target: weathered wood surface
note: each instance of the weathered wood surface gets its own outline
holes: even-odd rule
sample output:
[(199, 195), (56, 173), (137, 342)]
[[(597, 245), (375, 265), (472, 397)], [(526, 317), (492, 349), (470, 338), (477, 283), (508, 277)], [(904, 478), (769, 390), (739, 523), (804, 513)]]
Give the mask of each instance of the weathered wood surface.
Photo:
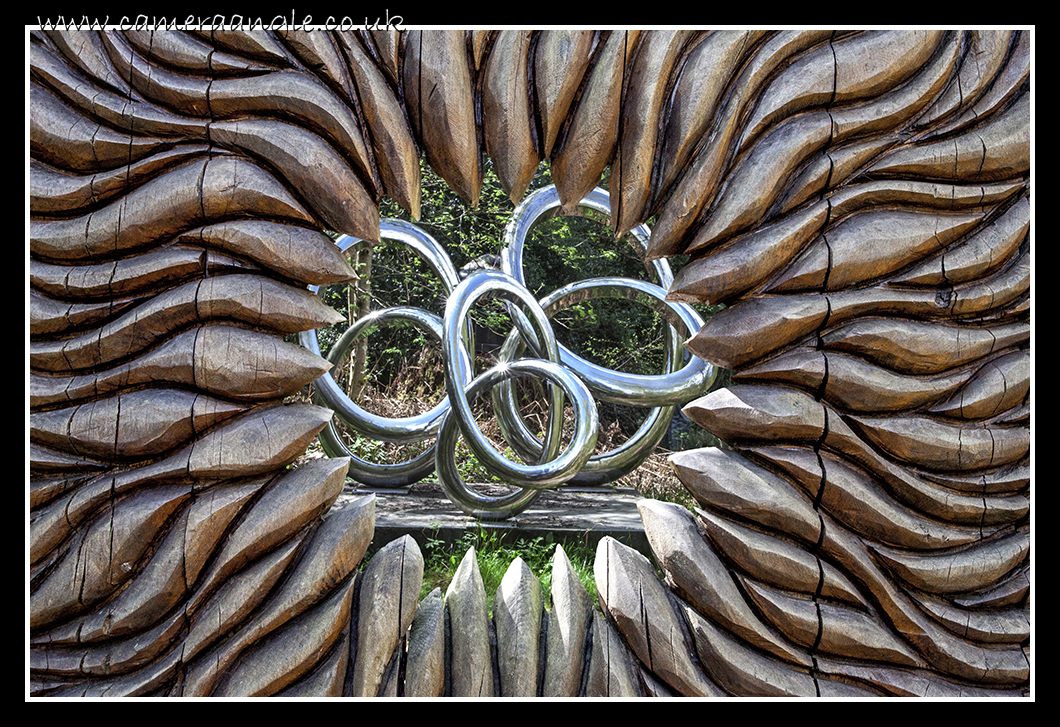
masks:
[(451, 679), (453, 693), (472, 697), (495, 697), (494, 680), (490, 650), (490, 632), (492, 627), (488, 620), (486, 597), (474, 548), (466, 552), (445, 594), (446, 607), (447, 633), (458, 635), (452, 639), (452, 656)]
[(408, 31), (403, 41), (404, 54), (402, 58), (404, 97), (406, 111), (414, 136), (432, 167), (471, 207), (476, 207), (481, 189), (480, 146), (475, 114), (474, 84), (465, 45), (464, 31), (444, 30)]
[[(39, 695), (600, 695), (1013, 696), (1029, 690), (1030, 450), (1030, 31), (394, 31), (30, 31), (30, 683)], [(669, 293), (676, 300), (727, 304), (687, 345), (695, 354), (733, 371), (737, 385), (690, 404), (686, 411), (732, 448), (674, 455), (673, 467), (703, 508), (696, 515), (665, 505), (644, 505), (642, 517), (665, 581), (614, 542), (601, 546), (597, 582), (604, 612), (593, 612), (558, 556), (550, 614), (535, 607), (534, 580), (517, 567), (489, 621), (471, 553), (451, 591), (418, 601), (415, 544), (398, 542), (361, 577), (354, 572), (372, 536), (370, 500), (331, 509), (344, 477), (342, 461), (286, 469), (328, 418), (328, 411), (281, 404), (328, 366), (282, 336), (332, 320), (303, 288), (351, 279), (354, 272), (320, 229), (378, 239), (378, 201), (386, 194), (418, 217), (420, 155), (472, 206), (481, 190), (484, 152), (516, 201), (541, 159), (548, 159), (565, 208), (576, 204), (609, 167), (616, 233), (657, 216), (648, 256), (691, 255)]]
[(500, 692), (499, 696), (516, 697), (537, 696), (539, 650), (542, 631), (543, 602), (540, 584), (521, 558), (517, 557), (511, 564), (498, 588), (494, 602), (494, 622), (496, 630)]
[(524, 30), (504, 30), (497, 33), (483, 72), (482, 101), (482, 125), (486, 153), (494, 162), (494, 168), (500, 183), (515, 204), (521, 200), (535, 173), (540, 160), (530, 104), (529, 73), (531, 32)]
[[(928, 695), (1012, 694), (1027, 689), (1028, 595), (994, 601), (982, 594), (1011, 592), (1029, 562), (1029, 325), (1029, 84), (1026, 74), (1026, 39), (1007, 30), (902, 37), (900, 43), (849, 67), (871, 89), (860, 104), (844, 98), (842, 49), (883, 42), (888, 33), (856, 34), (830, 43), (836, 64), (814, 66), (823, 76), (792, 70), (829, 46), (805, 53), (768, 85), (747, 123), (732, 162), (718, 168), (720, 193), (682, 237), (660, 239), (659, 251), (691, 253), (693, 260), (678, 275), (670, 295), (676, 299), (727, 304), (688, 344), (696, 354), (734, 370), (735, 386), (688, 404), (684, 411), (735, 449), (677, 453), (670, 461), (699, 502), (702, 539), (741, 582), (742, 593), (728, 600), (750, 606), (766, 625), (813, 657), (816, 692), (825, 695), (824, 675), (839, 677), (882, 693)], [(755, 693), (799, 693), (798, 681), (747, 650), (755, 641), (701, 607), (714, 661), (734, 662), (715, 676), (724, 687)], [(824, 138), (811, 132), (822, 102), (833, 125)], [(967, 98), (945, 79), (950, 72), (969, 84)], [(826, 177), (816, 170), (816, 155), (832, 160)], [(878, 61), (885, 89), (868, 78)], [(664, 566), (675, 582), (684, 569)], [(856, 138), (866, 153), (842, 145)]]
[(353, 661), (352, 696), (378, 696), (385, 669), (392, 655), (402, 642), (415, 614), (423, 573), (423, 560), (418, 547), (409, 535), (387, 544), (372, 560), (361, 579), (358, 613), (356, 653), (351, 655)]
[[(34, 33), (30, 66), (35, 97), (30, 245), (33, 316), (29, 353), (31, 401), (31, 648), (33, 691), (56, 695), (243, 695), (298, 691), (300, 679), (334, 692), (335, 672), (346, 668), (355, 571), (372, 537), (372, 503), (368, 500), (329, 513), (345, 481), (346, 463), (339, 459), (286, 469), (331, 417), (327, 410), (282, 401), (328, 368), (327, 362), (281, 339), (338, 318), (304, 287), (351, 279), (354, 272), (320, 228), (351, 225), (370, 237), (378, 216), (367, 149), (352, 109), (317, 76), (292, 69), (280, 44), (271, 58), (251, 57), (186, 33)], [(270, 118), (245, 116), (278, 101), (287, 109)], [(64, 133), (55, 125), (71, 115), (80, 119)]]

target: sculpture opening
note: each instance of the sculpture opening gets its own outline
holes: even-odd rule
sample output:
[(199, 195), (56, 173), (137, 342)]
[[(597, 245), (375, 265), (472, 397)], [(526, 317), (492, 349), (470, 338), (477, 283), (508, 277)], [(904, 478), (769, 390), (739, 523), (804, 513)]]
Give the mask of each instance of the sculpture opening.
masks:
[[(374, 695), (1027, 696), (1031, 677), (1031, 52), (1032, 30), (482, 30), (248, 31), (240, 28), (76, 31), (53, 28), (30, 30), (29, 650), (32, 695)], [(332, 419), (332, 408), (283, 402), (329, 369), (327, 359), (286, 339), (337, 323), (337, 313), (308, 290), (356, 277), (325, 229), (380, 241), (380, 202), (389, 197), (415, 218), (428, 218), (419, 169), (427, 163), (474, 209), (487, 158), (512, 203), (529, 204), (533, 171), (547, 158), (562, 207), (591, 195), (606, 168), (613, 230), (621, 236), (652, 219), (645, 257), (690, 259), (662, 290), (609, 281), (557, 293), (528, 291), (513, 260), (451, 282), (453, 307), (410, 325), (442, 343), (447, 389), (503, 399), (514, 372), (578, 406), (570, 442), (554, 425), (523, 433), (517, 416), (503, 423), (523, 464), (494, 461), (486, 444), (467, 446), (525, 492), (565, 483), (589, 469), (590, 399), (637, 400), (658, 411), (712, 366), (733, 370), (733, 385), (692, 399), (684, 413), (728, 445), (675, 453), (670, 462), (698, 510), (646, 500), (639, 512), (664, 582), (645, 558), (609, 539), (600, 544), (594, 569), (601, 610), (589, 607), (557, 557), (548, 615), (520, 565), (498, 589), (500, 607), (488, 618), (473, 552), (449, 591), (418, 599), (423, 559), (410, 538), (387, 543), (362, 574), (357, 568), (375, 532), (374, 499), (336, 504), (352, 462), (340, 457), (291, 466)], [(666, 372), (638, 374), (644, 399), (627, 394), (627, 376), (580, 374), (549, 333), (549, 312), (595, 294), (637, 297), (675, 326)], [(510, 345), (538, 352), (477, 379), (465, 314), (493, 296), (512, 307)], [(442, 437), (476, 439), (474, 417), (455, 396)], [(680, 304), (725, 305), (704, 326), (682, 318)]]

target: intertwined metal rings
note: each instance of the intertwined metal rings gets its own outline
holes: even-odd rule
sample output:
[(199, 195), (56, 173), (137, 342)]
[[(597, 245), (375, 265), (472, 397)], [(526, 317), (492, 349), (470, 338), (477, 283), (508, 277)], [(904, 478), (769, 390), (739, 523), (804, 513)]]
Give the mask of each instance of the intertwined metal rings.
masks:
[[(389, 419), (371, 414), (352, 402), (329, 374), (318, 380), (317, 401), (336, 410), (336, 417), (365, 437), (392, 442), (420, 441), (437, 435), (436, 443), (409, 462), (379, 465), (359, 458), (345, 446), (332, 423), (320, 435), (328, 455), (351, 457), (350, 474), (355, 480), (381, 488), (413, 484), (434, 470), (450, 499), (464, 511), (481, 519), (505, 519), (525, 509), (541, 490), (565, 484), (593, 485), (609, 482), (637, 468), (664, 436), (675, 407), (706, 392), (715, 378), (712, 366), (692, 356), (687, 362), (680, 342), (700, 329), (704, 322), (690, 306), (664, 300), (673, 276), (665, 260), (650, 263), (658, 284), (622, 278), (593, 279), (567, 285), (537, 302), (525, 287), (521, 260), (526, 237), (539, 219), (555, 214), (561, 204), (555, 187), (547, 187), (529, 196), (516, 210), (505, 234), (501, 271), (477, 271), (462, 281), (442, 247), (432, 237), (410, 223), (385, 219), (381, 225), (382, 238), (401, 242), (415, 251), (442, 281), (449, 293), (444, 318), (413, 308), (393, 308), (375, 312), (352, 325), (329, 352), (329, 361), (337, 363), (357, 338), (373, 328), (399, 319), (414, 323), (442, 343), (448, 397), (430, 411), (414, 417)], [(619, 297), (635, 300), (656, 309), (666, 321), (666, 370), (658, 375), (640, 376), (607, 369), (581, 358), (557, 342), (549, 318), (559, 310), (583, 300), (599, 297)], [(490, 298), (504, 300), (515, 326), (500, 351), (498, 365), (472, 380), (470, 311), (477, 301)], [(592, 456), (598, 427), (595, 399), (652, 408), (637, 432), (618, 449)], [(550, 411), (543, 442), (530, 430), (519, 413), (512, 380), (517, 377), (538, 377), (548, 381)], [(515, 492), (492, 498), (470, 489), (457, 470), (454, 456), (459, 436), (488, 471), (516, 487)], [(512, 462), (497, 451), (477, 427), (470, 402), (490, 389), (502, 437), (524, 462)], [(575, 429), (570, 444), (561, 452), (563, 406), (568, 399), (575, 410)], [(607, 191), (596, 189), (579, 205), (607, 215), (610, 211)], [(315, 331), (300, 336), (303, 346), (320, 353)], [(651, 232), (643, 224), (632, 233), (644, 247)], [(344, 250), (359, 240), (345, 236), (336, 242)], [(527, 348), (534, 358), (521, 358)]]

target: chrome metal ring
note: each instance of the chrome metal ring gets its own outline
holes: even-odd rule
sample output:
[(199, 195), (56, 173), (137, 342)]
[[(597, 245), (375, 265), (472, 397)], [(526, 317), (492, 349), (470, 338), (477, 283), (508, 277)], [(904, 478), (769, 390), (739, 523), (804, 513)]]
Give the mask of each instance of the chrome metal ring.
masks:
[[(449, 497), (465, 511), (483, 519), (502, 519), (526, 508), (541, 489), (568, 484), (603, 484), (623, 476), (641, 464), (663, 438), (676, 406), (707, 392), (714, 378), (713, 366), (697, 358), (686, 361), (681, 342), (704, 326), (701, 317), (689, 306), (664, 299), (674, 278), (666, 261), (658, 260), (644, 265), (657, 283), (621, 278), (583, 280), (554, 291), (538, 301), (524, 286), (523, 247), (535, 224), (561, 207), (557, 189), (551, 186), (531, 194), (517, 209), (505, 232), (500, 271), (479, 270), (460, 282), (460, 275), (439, 243), (414, 225), (396, 219), (381, 222), (381, 237), (407, 245), (426, 262), (450, 293), (443, 318), (412, 307), (378, 311), (351, 325), (329, 352), (329, 360), (335, 365), (359, 337), (374, 327), (405, 319), (441, 341), (447, 397), (428, 412), (411, 417), (387, 418), (372, 414), (353, 402), (329, 374), (316, 384), (321, 403), (335, 409), (339, 420), (362, 435), (381, 442), (417, 442), (437, 435), (436, 443), (411, 461), (390, 465), (374, 464), (357, 457), (343, 444), (333, 422), (320, 435), (327, 453), (351, 457), (350, 475), (360, 482), (383, 487), (407, 485), (428, 475), (433, 466)], [(649, 306), (666, 318), (665, 371), (645, 376), (607, 369), (579, 356), (557, 342), (549, 318), (560, 309), (580, 301), (600, 297), (628, 298)], [(499, 298), (507, 308), (514, 326), (500, 353), (500, 365), (473, 379), (470, 311), (480, 299)], [(594, 398), (651, 409), (634, 436), (613, 451), (593, 455), (599, 425)], [(495, 498), (474, 493), (463, 482), (453, 458), (460, 435), (488, 472), (516, 487), (515, 493)], [(531, 431), (517, 408), (513, 378), (525, 376), (545, 378), (549, 392), (547, 431), (540, 435)], [(505, 458), (481, 432), (472, 412), (471, 400), (490, 388), (502, 437), (526, 464)], [(609, 193), (596, 188), (578, 206), (610, 216)], [(575, 431), (571, 443), (561, 452), (564, 404), (569, 398), (575, 410)], [(642, 224), (631, 232), (635, 241), (646, 250), (651, 231)], [(320, 355), (315, 331), (299, 335), (303, 346)], [(343, 251), (360, 240), (345, 235), (336, 242)]]
[[(436, 472), (448, 496), (465, 512), (481, 519), (504, 519), (526, 508), (541, 489), (553, 487), (574, 476), (590, 457), (597, 438), (598, 424), (596, 409), (588, 389), (575, 375), (555, 363), (539, 359), (524, 359), (495, 366), (474, 379), (465, 390), (463, 399), (471, 401), (494, 386), (517, 376), (541, 376), (561, 388), (575, 405), (575, 429), (572, 440), (565, 451), (556, 456), (561, 443), (559, 435), (548, 434), (542, 450), (541, 462), (537, 465), (519, 465), (503, 460), (529, 476), (523, 479), (534, 484), (521, 486), (515, 493), (498, 498), (481, 495), (468, 488), (457, 470), (454, 457), (457, 438), (461, 433), (455, 406), (443, 419), (436, 445)], [(547, 471), (548, 477), (538, 475), (538, 471)], [(480, 459), (485, 467), (486, 460)]]

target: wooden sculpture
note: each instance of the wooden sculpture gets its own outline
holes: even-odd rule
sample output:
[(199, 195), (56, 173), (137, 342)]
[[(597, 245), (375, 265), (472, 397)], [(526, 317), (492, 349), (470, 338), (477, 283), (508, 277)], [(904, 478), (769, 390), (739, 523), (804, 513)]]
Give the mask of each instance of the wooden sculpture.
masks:
[[(1029, 31), (400, 31), (36, 30), (30, 32), (30, 692), (42, 696), (580, 695), (1020, 696), (1030, 689), (1030, 42)], [(377, 241), (383, 194), (419, 217), (421, 155), (472, 206), (479, 197), (485, 156), (513, 200), (520, 200), (540, 161), (547, 159), (565, 208), (578, 204), (608, 167), (615, 236), (655, 217), (648, 257), (691, 256), (669, 291), (673, 300), (727, 304), (687, 345), (695, 355), (733, 371), (736, 384), (690, 403), (685, 412), (729, 446), (674, 454), (672, 464), (701, 511), (645, 500), (641, 516), (664, 581), (642, 555), (605, 538), (595, 564), (602, 611), (594, 611), (560, 551), (552, 581), (553, 610), (543, 613), (539, 584), (518, 561), (502, 583), (491, 622), (472, 550), (444, 597), (437, 590), (417, 605), (423, 560), (409, 537), (384, 545), (363, 573), (356, 570), (374, 534), (373, 500), (363, 498), (336, 509), (347, 465), (341, 458), (288, 467), (330, 418), (328, 409), (283, 403), (329, 365), (287, 339), (335, 320), (336, 314), (305, 289), (355, 277), (324, 229)]]

